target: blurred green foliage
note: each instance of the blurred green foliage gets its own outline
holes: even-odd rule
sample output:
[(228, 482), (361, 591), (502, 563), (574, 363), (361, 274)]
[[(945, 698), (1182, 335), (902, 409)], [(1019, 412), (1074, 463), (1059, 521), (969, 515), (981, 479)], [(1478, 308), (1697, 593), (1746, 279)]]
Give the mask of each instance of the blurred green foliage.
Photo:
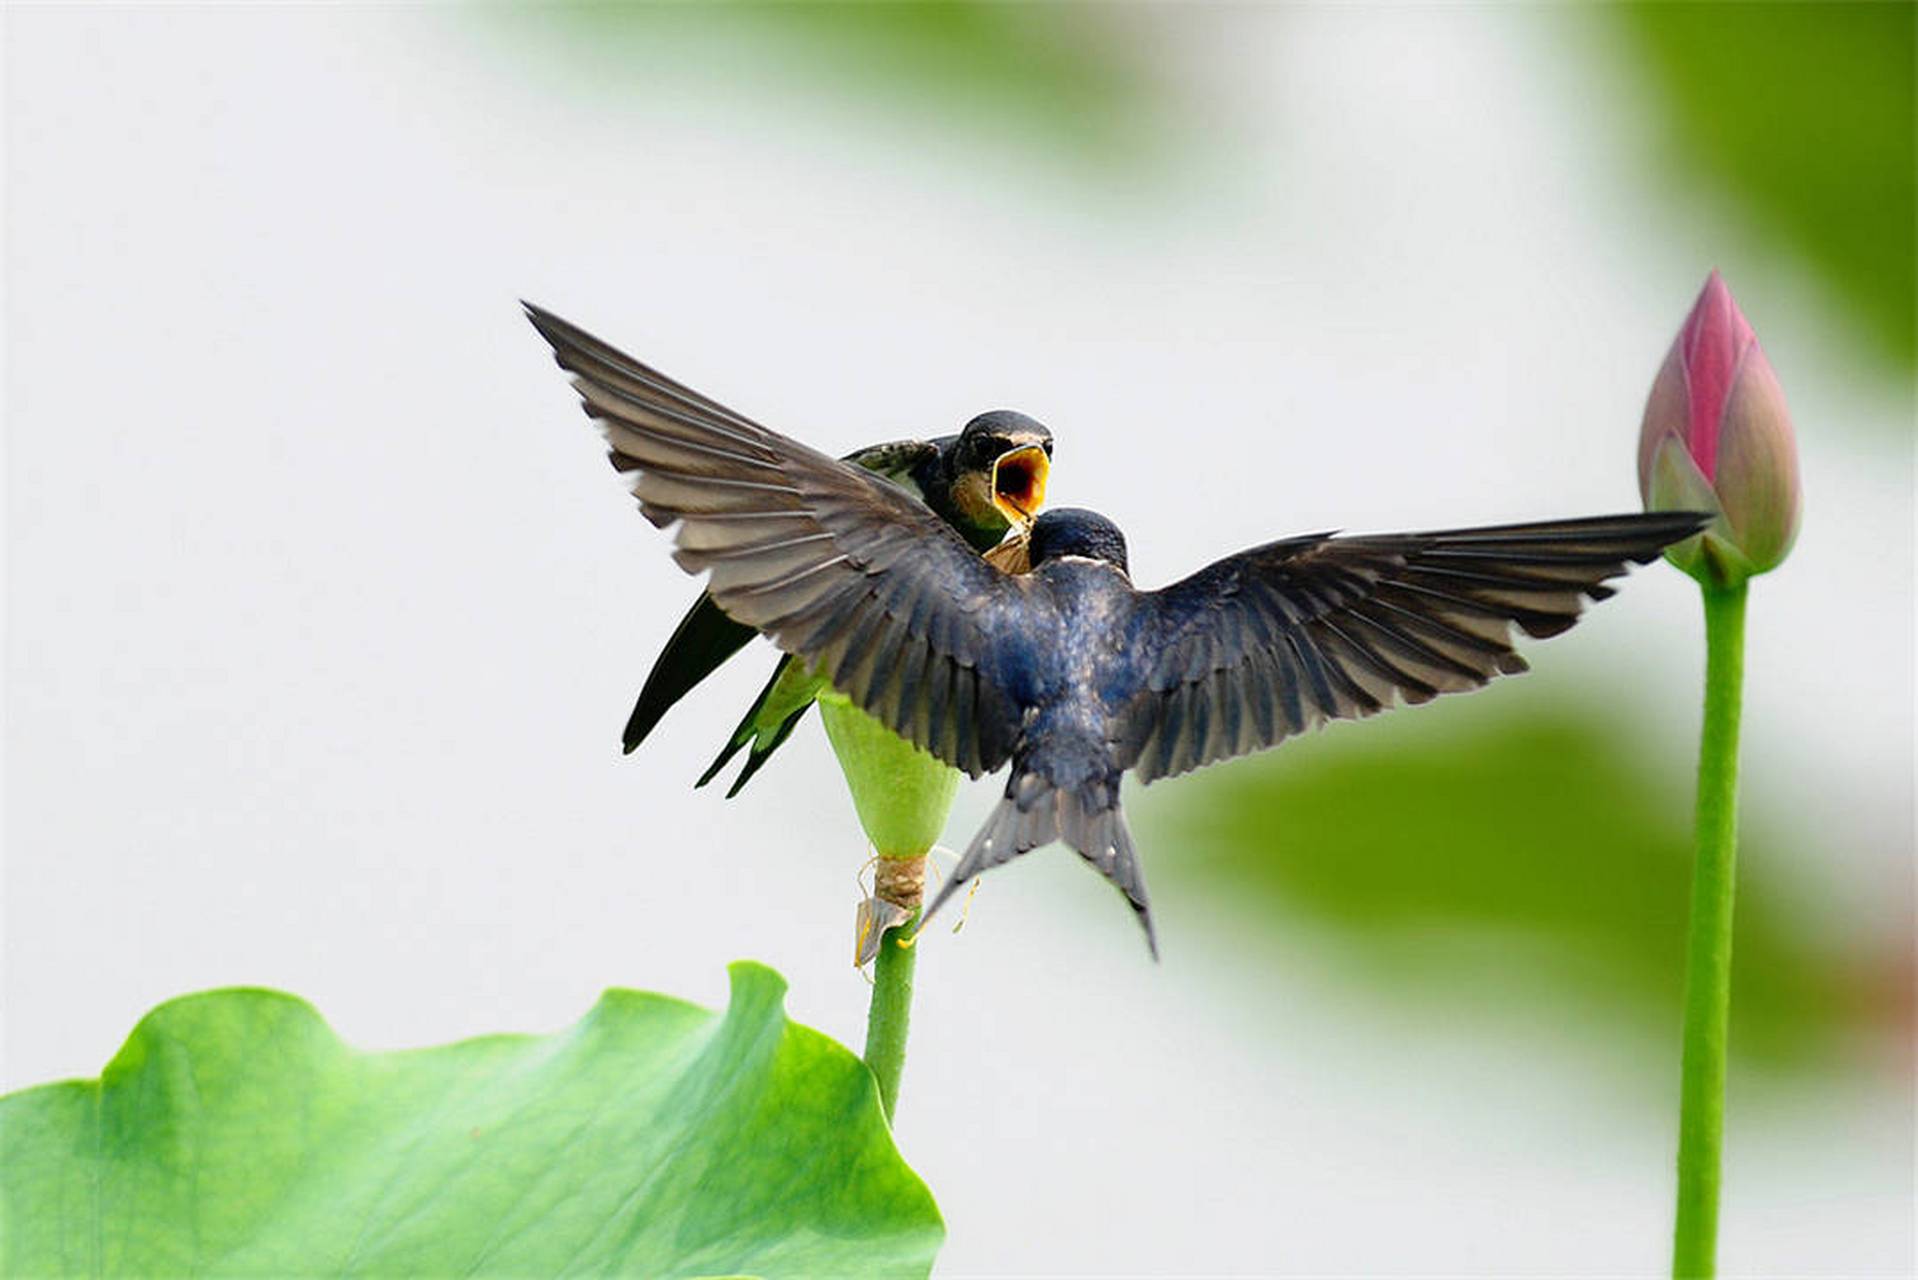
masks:
[[(1914, 204), (1914, 23), (1918, 5), (1891, 3), (1644, 3), (1607, 6), (1597, 11), (1623, 32), (1637, 79), (1620, 80), (1618, 93), (1645, 93), (1664, 123), (1666, 181), (1722, 192), (1753, 229), (1821, 274), (1868, 344), (1902, 373), (1918, 365), (1918, 210)], [(1109, 6), (1009, 4), (954, 0), (899, 4), (755, 3), (561, 5), (492, 11), (528, 31), (559, 38), (567, 73), (595, 65), (611, 83), (648, 84), (663, 70), (684, 71), (689, 60), (706, 82), (755, 83), (772, 66), (793, 67), (813, 82), (879, 101), (908, 127), (959, 125), (1015, 145), (1041, 148), (1055, 167), (1143, 162), (1174, 103), (1143, 45), (1153, 27)], [(766, 55), (741, 65), (741, 50)]]
[(690, 52), (698, 57), (703, 77), (747, 85), (762, 78), (766, 65), (739, 64), (736, 55), (762, 53), (807, 72), (815, 83), (880, 98), (895, 117), (911, 122), (993, 129), (999, 138), (1043, 148), (1051, 159), (1100, 161), (1139, 143), (1134, 108), (1143, 103), (1140, 80), (1108, 16), (1091, 6), (985, 3), (974, 0), (938, 0), (910, 3), (742, 3), (557, 5), (499, 11), (509, 21), (530, 17), (562, 38), (569, 69), (588, 57), (613, 81), (644, 86), (663, 62), (677, 67)]
[[(1155, 880), (1218, 895), (1224, 908), (1259, 912), (1279, 930), (1315, 926), (1342, 970), (1424, 1004), (1499, 1006), (1537, 1020), (1542, 1001), (1573, 1024), (1635, 1027), (1677, 1043), (1691, 862), (1689, 763), (1661, 772), (1625, 726), (1597, 711), (1529, 698), (1515, 714), (1491, 697), (1331, 729), (1272, 753), (1217, 768), (1148, 795), (1160, 803), (1140, 807), (1148, 845), (1179, 851), (1153, 865)], [(1734, 982), (1733, 1054), (1782, 1065), (1814, 1064), (1840, 1048), (1846, 1031), (1889, 1016), (1899, 959), (1847, 956), (1763, 874), (1782, 837), (1759, 822), (1748, 822), (1741, 853)]]
[(309, 1005), (279, 992), (241, 988), (173, 999), (146, 1015), (99, 1079), (46, 1085), (0, 1098), (0, 1271), (9, 1276), (620, 1275), (925, 1276), (944, 1235), (932, 1196), (895, 1150), (870, 1071), (846, 1049), (784, 1017), (784, 980), (767, 968), (732, 965), (732, 1004), (723, 1016), (652, 993), (610, 990), (578, 1026), (552, 1036), (490, 1036), (408, 1053), (359, 1053), (345, 1046)]
[(1918, 209), (1914, 203), (1918, 150), (1914, 146), (1915, 40), (1918, 36), (1918, 5), (1895, 3), (1632, 4), (1609, 9), (1632, 39), (1662, 105), (1670, 139), (1669, 168), (1678, 180), (1704, 179), (1728, 190), (1762, 233), (1809, 261), (1827, 278), (1873, 346), (1905, 370), (1918, 364)]

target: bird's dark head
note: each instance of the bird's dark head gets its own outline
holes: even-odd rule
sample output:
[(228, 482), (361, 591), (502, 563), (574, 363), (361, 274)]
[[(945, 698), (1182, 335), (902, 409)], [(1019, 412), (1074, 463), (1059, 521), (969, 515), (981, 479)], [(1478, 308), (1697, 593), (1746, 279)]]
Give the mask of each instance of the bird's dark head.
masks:
[(1084, 509), (1062, 508), (1049, 511), (1039, 517), (1032, 527), (1029, 545), (1030, 564), (1037, 570), (1045, 561), (1076, 556), (1111, 564), (1129, 576), (1126, 540), (1120, 529), (1103, 515)]
[(1006, 524), (1022, 530), (1028, 528), (1043, 505), (1053, 446), (1051, 431), (1031, 418), (1011, 410), (996, 410), (978, 415), (964, 426), (958, 441), (955, 468), (966, 491), (956, 495), (963, 505), (980, 507), (974, 518), (987, 520), (986, 510), (994, 511)]

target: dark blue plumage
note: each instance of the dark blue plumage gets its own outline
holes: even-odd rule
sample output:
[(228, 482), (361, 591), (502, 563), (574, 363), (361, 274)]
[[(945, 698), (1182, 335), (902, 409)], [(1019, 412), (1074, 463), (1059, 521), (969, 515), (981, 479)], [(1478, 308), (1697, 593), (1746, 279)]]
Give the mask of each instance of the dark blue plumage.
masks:
[[(1023, 493), (1043, 499), (1045, 471), (1000, 481), (995, 468), (1005, 459), (1038, 447), (1049, 460), (1053, 446), (1051, 433), (1043, 424), (1014, 410), (994, 410), (974, 416), (959, 432), (926, 440), (906, 439), (864, 447), (841, 459), (887, 478), (916, 495), (981, 554), (1001, 545), (1020, 513), (1008, 507)], [(667, 711), (755, 637), (757, 631), (730, 618), (703, 593), (677, 626), (649, 672), (622, 734), (623, 751), (631, 754), (650, 734)], [(732, 735), (695, 785), (703, 788), (743, 749), (748, 760), (728, 790), (728, 799), (737, 794), (784, 743), (813, 704), (811, 692), (801, 689), (789, 655), (780, 661)]]
[(1129, 573), (1126, 539), (1117, 526), (1098, 513), (1078, 508), (1056, 508), (1035, 522), (1029, 541), (1029, 556), (1032, 567), (1037, 568), (1043, 561), (1070, 558), (1092, 559), (1114, 565), (1123, 573)]
[(1032, 848), (1061, 838), (1123, 889), (1157, 951), (1143, 878), (1119, 805), (1121, 777), (1130, 768), (1147, 781), (1266, 746), (1330, 718), (1372, 715), (1400, 698), (1415, 703), (1525, 667), (1508, 642), (1511, 623), (1535, 637), (1556, 634), (1574, 623), (1582, 601), (1611, 594), (1600, 582), (1698, 529), (1701, 518), (1690, 514), (1623, 516), (1376, 538), (1294, 537), (1228, 557), (1160, 591), (1140, 592), (1129, 581), (1125, 538), (1117, 526), (1095, 512), (1064, 508), (1040, 516), (1030, 536), (1031, 574), (999, 611), (981, 615), (980, 676), (1008, 693), (1018, 725), (1005, 797), (924, 915), (928, 919), (972, 877)]
[(1124, 535), (1096, 513), (1067, 509), (1042, 514), (1030, 529), (1030, 573), (1014, 574), (988, 561), (940, 516), (893, 483), (724, 411), (681, 399), (662, 409), (660, 375), (542, 312), (529, 310), (601, 426), (648, 519), (677, 527), (675, 559), (690, 573), (707, 573), (713, 604), (807, 663), (860, 708), (924, 750), (976, 777), (1012, 764), (1003, 797), (924, 916), (928, 920), (956, 890), (983, 871), (1055, 839), (1065, 842), (1125, 892), (1157, 954), (1142, 873), (1120, 806), (1120, 780), (1127, 771), (1148, 782), (1267, 747), (1335, 718), (1358, 718), (1525, 670), (1511, 631), (1545, 638), (1573, 626), (1585, 602), (1612, 594), (1604, 582), (1700, 530), (1707, 518), (1693, 513), (1622, 515), (1409, 534), (1289, 537), (1227, 557), (1161, 590), (1140, 592), (1129, 582)]

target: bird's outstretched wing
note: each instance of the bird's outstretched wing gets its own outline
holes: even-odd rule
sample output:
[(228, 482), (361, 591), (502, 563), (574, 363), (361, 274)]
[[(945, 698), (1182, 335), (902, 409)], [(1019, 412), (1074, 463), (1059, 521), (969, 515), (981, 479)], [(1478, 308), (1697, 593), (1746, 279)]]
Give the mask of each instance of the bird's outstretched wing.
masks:
[(1495, 675), (1523, 671), (1527, 665), (1511, 646), (1513, 624), (1532, 638), (1556, 635), (1575, 624), (1585, 598), (1599, 601), (1612, 593), (1602, 582), (1655, 558), (1668, 545), (1697, 531), (1703, 518), (1687, 513), (1627, 515), (1414, 534), (1349, 537), (1314, 535), (1279, 541), (1229, 557), (1149, 596), (1139, 636), (1149, 687), (1132, 709), (1128, 761), (1144, 782), (1273, 745), (1329, 718), (1358, 718), (1388, 708), (1401, 696), (1408, 704), (1483, 685)]
[[(667, 711), (758, 634), (753, 628), (734, 621), (703, 592), (669, 639), (645, 681), (622, 735), (623, 750), (630, 754), (644, 741)], [(913, 469), (939, 454), (937, 442), (909, 439), (868, 446), (843, 459), (905, 484)], [(662, 376), (658, 379), (663, 393), (680, 405), (692, 405), (736, 419), (741, 416)], [(778, 742), (755, 755), (755, 762), (734, 784), (728, 795), (734, 794)], [(787, 721), (778, 737), (781, 742), (796, 721)], [(719, 763), (732, 756), (729, 749)]]
[(902, 439), (864, 447), (842, 457), (843, 461), (880, 474), (896, 482), (905, 482), (915, 469), (939, 455), (938, 442), (920, 439)]
[(549, 343), (608, 440), (613, 465), (629, 477), (643, 514), (659, 528), (677, 523), (675, 560), (690, 573), (709, 573), (708, 592), (726, 615), (763, 633), (822, 673), (847, 697), (910, 741), (975, 777), (997, 769), (1009, 755), (1018, 723), (1016, 705), (993, 671), (995, 630), (1027, 588), (985, 561), (927, 507), (875, 472), (833, 459), (698, 395), (552, 314), (528, 304), (527, 316)]

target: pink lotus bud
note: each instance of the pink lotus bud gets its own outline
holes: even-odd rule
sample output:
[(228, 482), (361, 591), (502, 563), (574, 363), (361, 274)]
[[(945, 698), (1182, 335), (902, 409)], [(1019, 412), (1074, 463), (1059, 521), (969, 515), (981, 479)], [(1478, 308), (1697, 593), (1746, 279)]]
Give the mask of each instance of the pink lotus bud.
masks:
[(1791, 549), (1800, 522), (1801, 492), (1795, 437), (1783, 393), (1766, 355), (1717, 271), (1712, 271), (1651, 388), (1644, 416), (1638, 454), (1639, 483), (1647, 510), (1716, 511), (1717, 519), (1701, 533), (1666, 552), (1675, 565), (1700, 580), (1729, 585), (1777, 566)]

